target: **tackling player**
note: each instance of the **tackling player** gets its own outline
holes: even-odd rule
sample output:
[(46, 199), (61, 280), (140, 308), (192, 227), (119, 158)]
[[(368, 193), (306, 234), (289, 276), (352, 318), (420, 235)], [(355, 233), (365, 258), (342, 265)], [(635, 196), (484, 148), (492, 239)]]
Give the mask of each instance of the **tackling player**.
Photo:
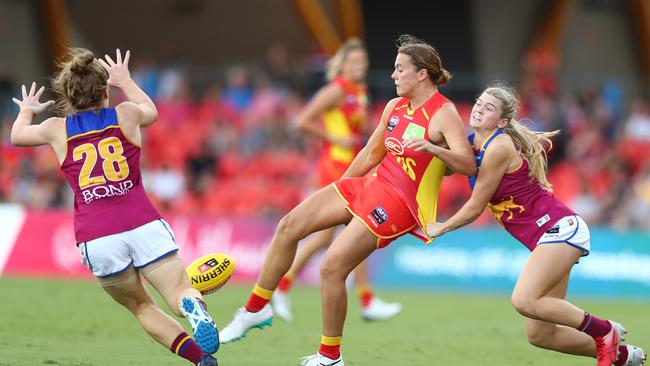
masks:
[[(473, 222), (487, 206), (494, 217), (512, 235), (532, 252), (515, 286), (512, 296), (512, 304), (525, 319), (529, 342), (539, 347), (565, 353), (596, 357), (599, 366), (620, 365), (632, 366), (644, 364), (645, 354), (639, 347), (620, 344), (624, 339), (625, 330), (620, 324), (591, 315), (565, 300), (571, 270), (581, 257), (590, 254), (590, 233), (585, 221), (552, 195), (552, 188), (546, 177), (546, 151), (553, 146), (549, 138), (559, 132), (533, 132), (515, 120), (518, 104), (514, 90), (502, 82), (488, 87), (477, 99), (472, 110), (470, 124), (475, 132), (469, 139), (474, 148), (478, 169), (478, 176), (470, 177), (470, 184), (473, 189), (470, 199), (453, 217), (443, 223), (429, 222), (426, 230), (433, 238)], [(432, 145), (420, 139), (410, 139), (404, 145), (424, 151), (432, 151)]]

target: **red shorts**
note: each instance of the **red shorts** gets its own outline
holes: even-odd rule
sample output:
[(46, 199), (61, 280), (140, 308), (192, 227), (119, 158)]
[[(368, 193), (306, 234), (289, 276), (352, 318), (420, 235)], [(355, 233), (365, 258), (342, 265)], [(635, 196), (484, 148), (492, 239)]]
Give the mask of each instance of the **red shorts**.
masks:
[(417, 228), (417, 222), (398, 192), (390, 185), (381, 181), (373, 175), (369, 175), (362, 177), (341, 179), (333, 183), (334, 187), (347, 204), (347, 209), (358, 219), (378, 238), (377, 243), (377, 248), (383, 248), (402, 235)]
[(319, 187), (324, 187), (340, 179), (346, 171), (350, 164), (349, 163), (339, 162), (330, 159), (326, 157), (320, 159), (318, 164), (317, 173), (318, 183)]

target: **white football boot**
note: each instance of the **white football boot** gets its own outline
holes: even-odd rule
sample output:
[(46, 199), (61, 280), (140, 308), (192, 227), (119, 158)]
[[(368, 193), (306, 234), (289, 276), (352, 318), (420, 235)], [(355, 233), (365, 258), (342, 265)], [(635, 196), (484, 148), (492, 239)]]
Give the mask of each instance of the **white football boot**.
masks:
[(388, 303), (375, 296), (371, 300), (367, 307), (362, 307), (362, 315), (363, 319), (370, 321), (379, 320), (385, 320), (391, 318), (395, 316), (401, 312), (402, 307), (400, 303)]
[(303, 357), (300, 362), (300, 366), (344, 366), (344, 362), (341, 354), (338, 359), (331, 359), (318, 353), (310, 356)]
[(283, 320), (288, 322), (292, 321), (291, 305), (291, 301), (288, 294), (284, 292), (280, 291), (276, 291), (273, 295), (271, 299), (271, 304), (273, 311), (274, 315), (276, 315)]
[(190, 296), (184, 296), (179, 302), (179, 306), (181, 311), (190, 324), (192, 328), (195, 340), (201, 349), (205, 352), (211, 354), (216, 352), (219, 348), (220, 343), (218, 330), (214, 322), (197, 298)]
[(255, 328), (262, 329), (267, 326), (272, 326), (273, 311), (270, 305), (266, 304), (259, 312), (253, 313), (249, 312), (243, 307), (238, 309), (235, 314), (234, 318), (220, 333), (220, 337), (221, 343), (228, 343), (243, 338), (250, 329)]
[(647, 357), (647, 355), (644, 350), (638, 347), (628, 344), (623, 346), (627, 348), (628, 352), (627, 358), (622, 366), (641, 366), (645, 365), (645, 361)]

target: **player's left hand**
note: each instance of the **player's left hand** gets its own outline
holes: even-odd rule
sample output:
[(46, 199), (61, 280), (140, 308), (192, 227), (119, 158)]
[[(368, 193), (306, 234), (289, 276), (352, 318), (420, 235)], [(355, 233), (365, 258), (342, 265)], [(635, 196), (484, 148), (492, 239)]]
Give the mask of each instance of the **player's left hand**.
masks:
[(441, 148), (433, 144), (427, 140), (423, 138), (406, 138), (402, 143), (405, 148), (410, 148), (416, 151), (423, 151), (436, 156), (437, 149)]
[(428, 234), (430, 238), (434, 239), (444, 234), (443, 228), (443, 224), (438, 222), (432, 221), (426, 224), (427, 234)]
[(116, 51), (116, 61), (113, 60), (109, 55), (105, 55), (105, 60), (100, 58), (99, 61), (102, 66), (106, 69), (109, 75), (108, 84), (112, 86), (120, 87), (122, 85), (127, 81), (131, 79), (130, 77), (130, 73), (128, 68), (128, 64), (130, 56), (130, 52), (128, 49), (123, 60), (122, 58), (121, 52), (118, 48)]
[(39, 100), (45, 89), (45, 87), (40, 88), (36, 92), (36, 84), (37, 83), (33, 82), (30, 89), (29, 93), (27, 93), (26, 86), (22, 84), (22, 101), (16, 98), (12, 98), (12, 101), (18, 105), (21, 112), (27, 110), (31, 111), (34, 115), (38, 114), (42, 112), (55, 103), (52, 99), (42, 104)]

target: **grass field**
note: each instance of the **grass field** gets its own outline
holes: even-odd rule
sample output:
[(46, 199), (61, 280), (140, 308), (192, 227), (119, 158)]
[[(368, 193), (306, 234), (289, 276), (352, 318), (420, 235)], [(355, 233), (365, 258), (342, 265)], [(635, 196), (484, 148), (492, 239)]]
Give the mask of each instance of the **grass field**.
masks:
[[(385, 322), (367, 323), (361, 320), (356, 300), (351, 297), (343, 348), (346, 365), (427, 365), (550, 365), (557, 366), (595, 365), (595, 360), (564, 355), (537, 349), (527, 344), (522, 319), (511, 307), (507, 296), (490, 296), (384, 291), (380, 294), (388, 300), (398, 300), (404, 304), (404, 312), (394, 319)], [(150, 339), (129, 314), (111, 300), (94, 282), (35, 279), (14, 279), (0, 278), (0, 365), (188, 365)], [(295, 317), (294, 323), (275, 322), (272, 328), (251, 331), (244, 341), (223, 345), (217, 354), (221, 366), (297, 365), (299, 357), (314, 353), (320, 339), (320, 298), (318, 290), (297, 288), (293, 294)], [(580, 300), (575, 303), (605, 317), (612, 317), (623, 323), (629, 331), (628, 340), (647, 349), (650, 345), (650, 305), (646, 303), (628, 303), (585, 301)], [(250, 287), (229, 286), (207, 298), (211, 313), (221, 328), (230, 320), (236, 308), (243, 304)]]

